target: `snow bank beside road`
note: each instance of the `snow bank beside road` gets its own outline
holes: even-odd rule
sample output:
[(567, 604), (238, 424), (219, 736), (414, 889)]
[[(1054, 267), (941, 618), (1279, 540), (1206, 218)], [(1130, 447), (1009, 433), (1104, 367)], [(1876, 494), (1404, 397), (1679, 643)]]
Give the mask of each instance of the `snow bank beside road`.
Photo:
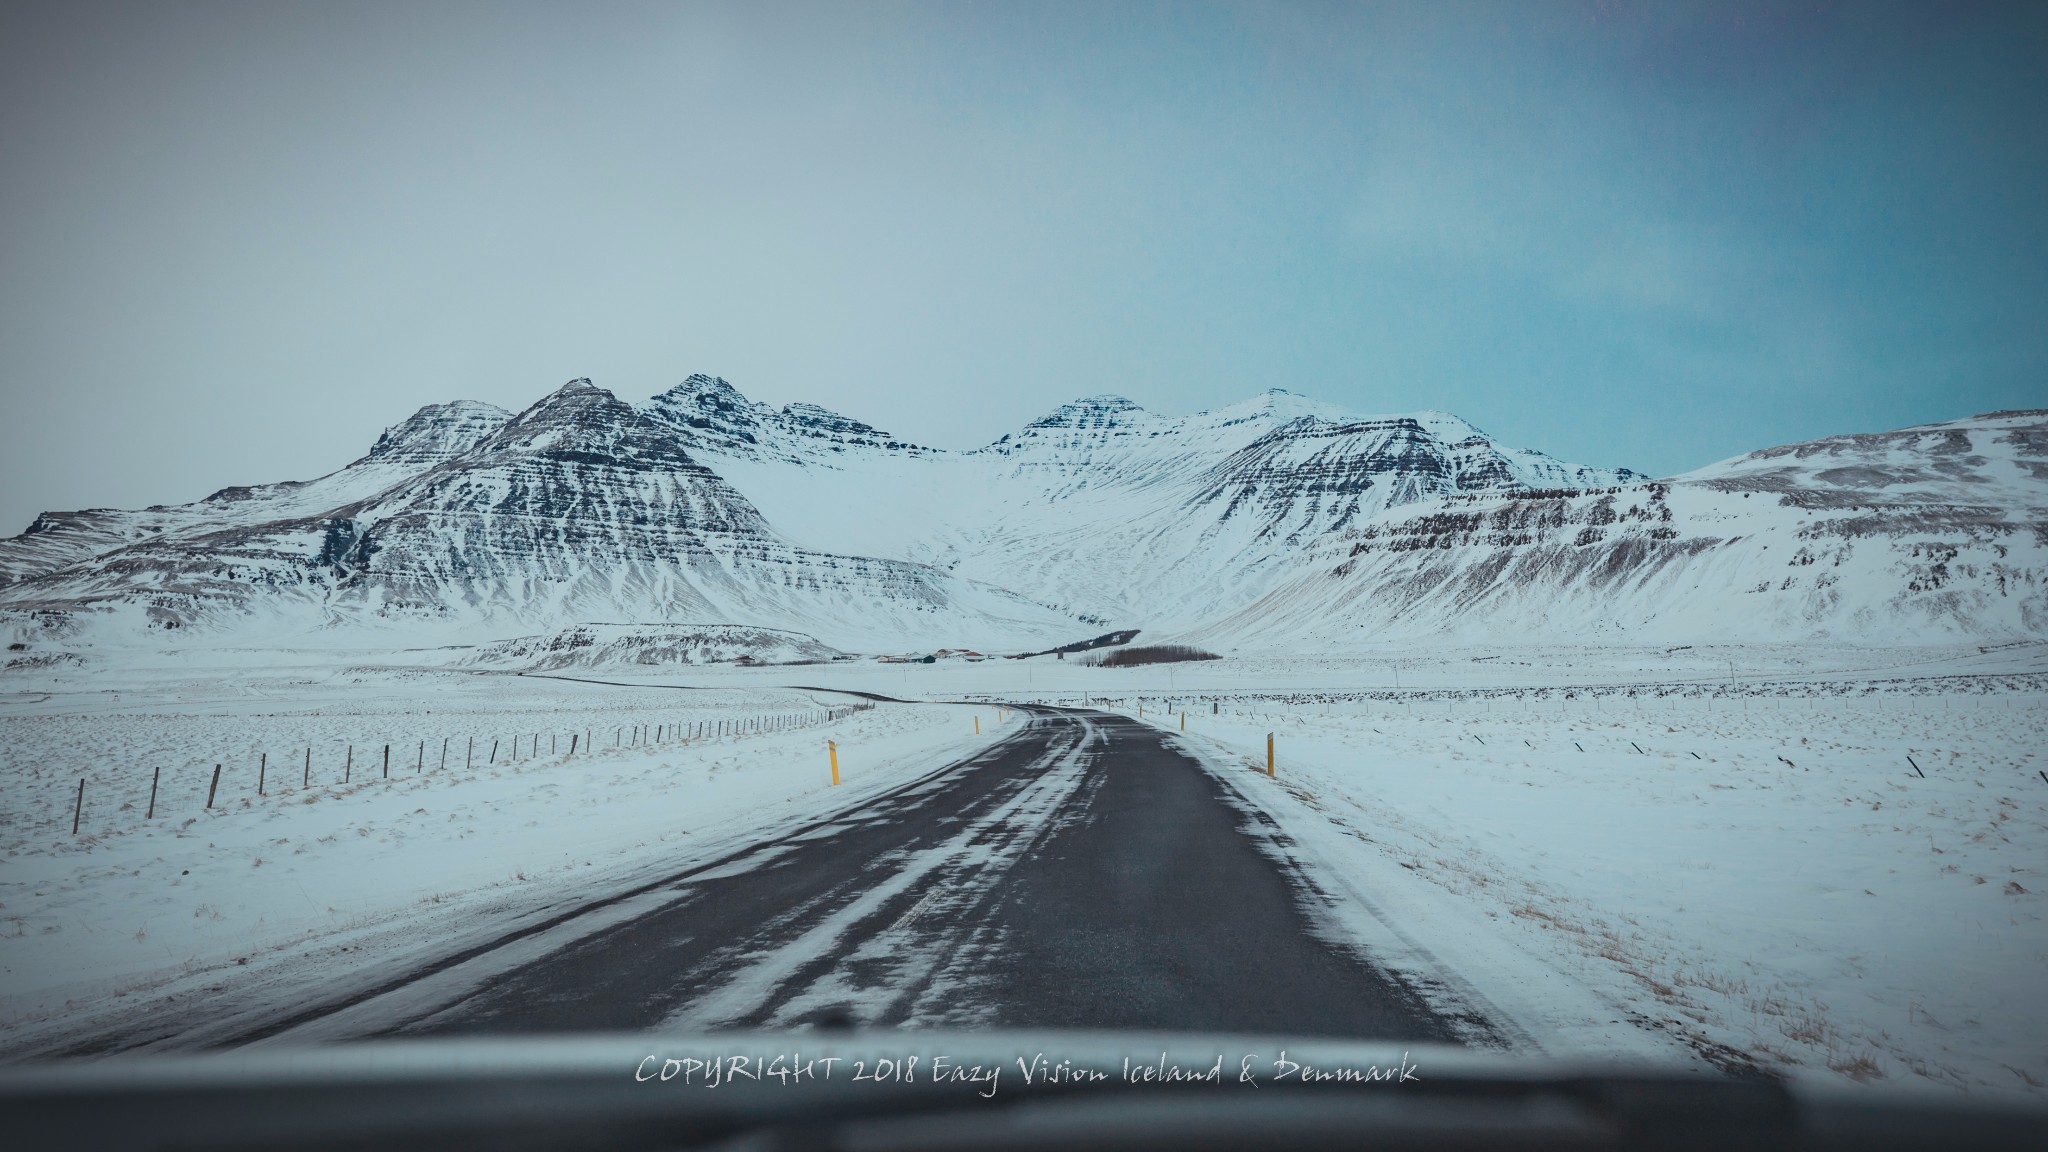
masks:
[[(923, 774), (1002, 736), (993, 712), (954, 705), (888, 705), (826, 722), (826, 709), (853, 704), (846, 697), (784, 689), (684, 691), (521, 678), (361, 674), (313, 684), (282, 678), (169, 684), (8, 702), (0, 722), (9, 835), (0, 883), (0, 1046), (18, 1055), (64, 1049), (120, 1033), (133, 1043), (138, 1020), (153, 1016), (166, 1038), (223, 1015), (309, 1001), (392, 974), (549, 907), (557, 911), (716, 855)], [(180, 748), (207, 770), (167, 772), (155, 820), (145, 820), (150, 762)], [(777, 716), (802, 727), (680, 742), (675, 735)], [(497, 763), (461, 764), (467, 733), (503, 733)], [(438, 769), (438, 740), (418, 773), (416, 739), (454, 732), (454, 762)], [(89, 819), (70, 837), (70, 794), (86, 764)], [(212, 761), (236, 768), (211, 810), (201, 806)], [(571, 732), (599, 734), (597, 750), (567, 755)], [(343, 745), (353, 736), (357, 757), (349, 784), (339, 783)], [(826, 739), (838, 741), (843, 786), (831, 786)], [(255, 761), (270, 749), (267, 795), (255, 796)], [(316, 746), (314, 783), (302, 788), (301, 747)], [(403, 748), (389, 781), (381, 776), (381, 744)]]
[[(1405, 707), (1378, 702), (1225, 702), (1223, 715), (1190, 710), (1188, 744), (1214, 761), (1295, 840), (1317, 879), (1378, 904), (1389, 922), (1360, 929), (1398, 969), (1405, 949), (1450, 969), (1551, 1049), (1606, 1051), (1639, 1046), (1627, 1023), (1661, 1034), (1724, 1066), (1751, 1063), (1803, 1076), (2040, 1095), (2048, 1082), (2048, 928), (2041, 901), (2048, 868), (2048, 783), (2038, 776), (2048, 723), (2039, 692), (1998, 695), (1782, 697), (1747, 701), (1680, 696), (1542, 703), (1448, 693)], [(1277, 732), (1278, 778), (1262, 777), (1266, 732)], [(1179, 720), (1153, 703), (1146, 716), (1174, 729)]]

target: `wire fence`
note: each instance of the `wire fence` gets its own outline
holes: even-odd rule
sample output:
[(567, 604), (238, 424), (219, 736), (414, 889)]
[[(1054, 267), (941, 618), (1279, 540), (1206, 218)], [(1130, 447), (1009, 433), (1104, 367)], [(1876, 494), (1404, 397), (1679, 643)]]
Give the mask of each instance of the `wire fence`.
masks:
[(744, 739), (829, 725), (876, 707), (866, 702), (834, 707), (686, 719), (660, 718), (601, 727), (507, 729), (334, 740), (313, 739), (217, 754), (154, 756), (151, 760), (81, 765), (68, 774), (47, 764), (10, 784), (10, 804), (0, 808), (0, 833), (38, 838), (50, 835), (81, 843), (155, 821), (192, 821), (204, 815), (300, 801), (311, 795), (342, 797), (396, 782), (513, 766), (566, 762), (665, 747)]

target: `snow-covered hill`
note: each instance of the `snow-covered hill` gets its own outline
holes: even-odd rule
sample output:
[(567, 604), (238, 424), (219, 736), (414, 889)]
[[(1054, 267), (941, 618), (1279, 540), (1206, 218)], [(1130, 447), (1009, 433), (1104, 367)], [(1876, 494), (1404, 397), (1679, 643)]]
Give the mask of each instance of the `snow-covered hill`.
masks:
[(729, 663), (783, 664), (828, 662), (850, 657), (800, 633), (742, 625), (662, 625), (578, 624), (548, 634), (500, 641), (484, 646), (463, 663), (532, 671), (571, 669), (593, 670)]
[(1674, 642), (1824, 638), (1851, 643), (2026, 638), (2048, 635), (2048, 411), (1999, 413), (1883, 434), (1843, 436), (1763, 450), (1667, 480), (1596, 489), (1450, 496), (1380, 514), (1318, 544), (1322, 560), (1241, 610), (1191, 630), (1191, 639), (1221, 647), (1344, 647), (1387, 638), (1454, 635), (1470, 641), (1569, 640)]

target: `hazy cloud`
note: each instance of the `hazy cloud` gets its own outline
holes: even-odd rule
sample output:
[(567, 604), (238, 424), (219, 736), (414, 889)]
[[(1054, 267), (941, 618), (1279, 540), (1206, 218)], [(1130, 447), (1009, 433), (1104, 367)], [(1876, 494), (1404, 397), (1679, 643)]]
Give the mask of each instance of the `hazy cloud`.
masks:
[(2041, 8), (1989, 5), (1591, 2), (1559, 4), (945, 5), (75, 4), (7, 8), (0, 27), (0, 531), (17, 531), (41, 508), (189, 500), (223, 485), (314, 474), (343, 464), (419, 404), (465, 396), (516, 408), (578, 374), (637, 399), (698, 370), (721, 373), (758, 398), (821, 402), (926, 443), (978, 445), (1075, 394), (1116, 390), (1163, 411), (1190, 411), (1277, 384), (1368, 410), (1450, 408), (1505, 438), (1587, 462), (1670, 472), (1770, 442), (2044, 402), (2048, 162)]

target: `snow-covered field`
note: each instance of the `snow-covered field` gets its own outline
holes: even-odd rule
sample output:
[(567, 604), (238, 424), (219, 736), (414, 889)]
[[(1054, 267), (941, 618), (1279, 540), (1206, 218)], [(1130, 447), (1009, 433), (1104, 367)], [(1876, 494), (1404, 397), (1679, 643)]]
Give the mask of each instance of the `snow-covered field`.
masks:
[[(1315, 705), (1242, 701), (1220, 716), (1190, 715), (1191, 743), (1229, 764), (1263, 767), (1265, 733), (1275, 733), (1274, 786), (1246, 788), (1316, 864), (1366, 893), (1401, 937), (1421, 950), (1411, 963), (1446, 965), (1533, 1034), (1582, 1050), (1612, 1043), (1610, 1024), (1623, 1020), (1668, 1034), (1716, 1062), (1978, 1090), (2039, 1090), (2048, 1083), (2048, 935), (2041, 894), (2048, 885), (2048, 781), (2036, 775), (2048, 740), (2048, 711), (2038, 682), (2027, 690), (1944, 696), (1609, 697), (1559, 703), (1510, 696)], [(1610, 1015), (1552, 993), (1559, 976), (1592, 993)]]
[[(1058, 678), (1177, 733), (1186, 712), (1187, 746), (1223, 770), (1293, 841), (1276, 849), (1300, 861), (1332, 897), (1332, 913), (1388, 963), (1502, 1013), (1541, 1049), (1576, 1052), (1641, 1052), (1645, 1030), (1726, 1067), (1750, 1063), (1823, 1079), (2041, 1096), (2048, 1087), (2048, 775), (2048, 683), (2041, 645), (1906, 651), (1768, 649), (1408, 653), (1374, 661), (1214, 662), (1065, 674)], [(1263, 779), (1266, 733), (1275, 734), (1276, 777)]]
[[(432, 670), (364, 660), (348, 671), (165, 666), (159, 673), (49, 670), (0, 682), (0, 1047), (19, 1055), (73, 1044), (145, 1009), (179, 1022), (205, 1018), (209, 997), (275, 1004), (315, 979), (345, 987), (416, 957), (723, 850), (938, 766), (997, 735), (993, 710), (950, 704), (891, 705), (828, 722), (823, 711), (853, 698), (787, 684), (925, 699), (1092, 701), (1162, 725), (1215, 766), (1282, 828), (1276, 845), (1328, 893), (1331, 917), (1391, 966), (1500, 1015), (1531, 1047), (1559, 1053), (1689, 1051), (1726, 1066), (1751, 1062), (1827, 1080), (2040, 1096), (2048, 1084), (2048, 776), (2048, 644), (1902, 649), (1835, 647), (1404, 649), (1346, 658), (1247, 658), (1113, 670), (1051, 660), (688, 669), (665, 677), (696, 690)], [(773, 733), (676, 743), (678, 728), (768, 716), (799, 726)], [(822, 747), (838, 739), (847, 784), (832, 790)], [(149, 771), (164, 765), (156, 819), (143, 820)], [(68, 827), (79, 777), (88, 782), (79, 835)], [(225, 766), (215, 809), (202, 809), (214, 762)], [(1276, 733), (1278, 775), (1263, 777), (1265, 733)], [(257, 758), (269, 752), (268, 796), (254, 796)]]
[[(768, 830), (836, 809), (954, 759), (1000, 735), (995, 709), (902, 704), (855, 712), (848, 696), (759, 686), (679, 691), (653, 681), (612, 685), (505, 675), (363, 667), (336, 673), (285, 668), (261, 674), (178, 671), (54, 679), (41, 690), (0, 694), (0, 1052), (27, 1054), (81, 1044), (111, 1030), (131, 1030), (139, 1013), (163, 1014), (166, 1029), (303, 997), (307, 988), (374, 981), (378, 971), (529, 919), (753, 842)], [(832, 787), (826, 740), (837, 741), (843, 785)], [(80, 777), (87, 783), (77, 835), (70, 830)], [(147, 818), (152, 769), (162, 766), (154, 818)], [(223, 770), (213, 808), (204, 806), (216, 762)], [(780, 669), (782, 683), (801, 682), (804, 668)], [(263, 796), (257, 794), (259, 763), (268, 754)], [(384, 745), (392, 745), (390, 777), (383, 776)]]
[[(949, 693), (1109, 706), (1177, 732), (1186, 711), (1187, 748), (1223, 770), (1292, 840), (1278, 845), (1328, 892), (1337, 928), (1395, 967), (1499, 1013), (1544, 1051), (1628, 1054), (1683, 1048), (1724, 1066), (1752, 1063), (1825, 1080), (1986, 1093), (2048, 1094), (2048, 775), (2048, 644), (1891, 648), (1810, 645), (1601, 648), (1407, 648), (1348, 658), (1253, 658), (1101, 670), (1042, 660), (906, 670), (833, 667), (832, 674), (899, 695)], [(1267, 732), (1276, 734), (1277, 777), (1262, 778)]]

